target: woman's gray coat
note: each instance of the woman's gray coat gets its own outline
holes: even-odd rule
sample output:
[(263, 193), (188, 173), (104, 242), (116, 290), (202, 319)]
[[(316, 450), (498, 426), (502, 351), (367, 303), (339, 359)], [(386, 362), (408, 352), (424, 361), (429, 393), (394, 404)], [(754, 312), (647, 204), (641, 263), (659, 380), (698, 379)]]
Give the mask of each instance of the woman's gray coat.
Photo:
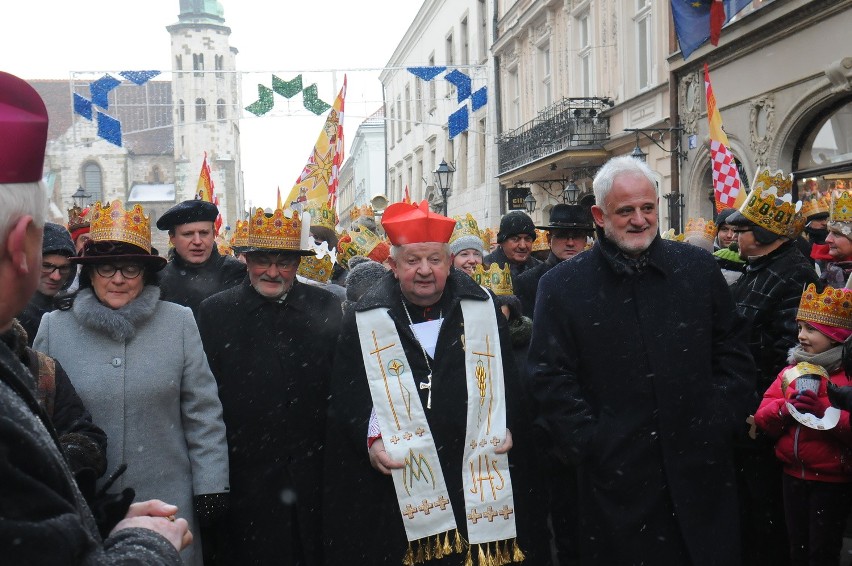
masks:
[(196, 542), (181, 553), (186, 564), (201, 564), (200, 540), (193, 505), (193, 495), (228, 492), (228, 456), (222, 412), (215, 381), (210, 371), (191, 309), (159, 300), (159, 288), (147, 285), (134, 301), (118, 310), (109, 309), (97, 300), (91, 289), (81, 291), (71, 310), (50, 312), (44, 317), (33, 347), (59, 360), (97, 424), (108, 436), (108, 473), (126, 462), (128, 469), (110, 491), (131, 487), (136, 490), (136, 502), (156, 498), (179, 506), (178, 516), (187, 518)]

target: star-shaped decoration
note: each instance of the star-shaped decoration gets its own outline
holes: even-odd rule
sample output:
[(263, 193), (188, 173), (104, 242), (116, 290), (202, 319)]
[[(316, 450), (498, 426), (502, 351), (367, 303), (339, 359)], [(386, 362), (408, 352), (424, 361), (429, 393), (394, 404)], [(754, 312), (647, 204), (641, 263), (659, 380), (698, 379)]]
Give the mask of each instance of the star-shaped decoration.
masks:
[(320, 155), (315, 147), (311, 160), (306, 166), (303, 181), (314, 180), (314, 188), (318, 182), (328, 186), (332, 173), (334, 148), (330, 148), (323, 157)]

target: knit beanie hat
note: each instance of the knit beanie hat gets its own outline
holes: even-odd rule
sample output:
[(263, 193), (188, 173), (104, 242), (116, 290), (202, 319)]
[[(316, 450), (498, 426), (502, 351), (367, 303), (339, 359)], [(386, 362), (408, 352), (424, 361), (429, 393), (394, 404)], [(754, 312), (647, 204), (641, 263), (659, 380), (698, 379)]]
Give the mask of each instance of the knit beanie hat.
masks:
[(522, 234), (526, 234), (535, 240), (536, 236), (535, 227), (533, 222), (529, 215), (524, 212), (519, 210), (515, 210), (504, 215), (501, 219), (499, 231), (497, 237), (497, 242), (501, 243), (511, 236)]
[(60, 254), (69, 257), (76, 255), (76, 249), (71, 239), (71, 235), (65, 227), (54, 223), (46, 222), (44, 226), (44, 230), (42, 251), (43, 255), (56, 254)]
[(485, 253), (484, 247), (482, 239), (473, 235), (467, 235), (458, 238), (450, 243), (450, 250), (453, 255), (457, 254), (464, 250), (473, 249), (484, 255)]
[(387, 271), (382, 264), (369, 259), (360, 262), (351, 268), (346, 280), (346, 294), (347, 300), (356, 302), (374, 286), (376, 282), (387, 274)]

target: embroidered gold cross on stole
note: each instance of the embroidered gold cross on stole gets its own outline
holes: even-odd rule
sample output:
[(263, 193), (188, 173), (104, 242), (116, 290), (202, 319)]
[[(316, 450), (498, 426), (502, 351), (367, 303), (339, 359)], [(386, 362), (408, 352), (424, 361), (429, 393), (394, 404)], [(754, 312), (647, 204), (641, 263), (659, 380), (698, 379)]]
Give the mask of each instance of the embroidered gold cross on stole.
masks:
[(419, 383), (420, 390), (424, 390), (424, 389), (428, 390), (427, 401), (427, 409), (431, 409), (431, 403), (432, 373), (430, 372), (427, 376), (428, 382), (423, 382)]

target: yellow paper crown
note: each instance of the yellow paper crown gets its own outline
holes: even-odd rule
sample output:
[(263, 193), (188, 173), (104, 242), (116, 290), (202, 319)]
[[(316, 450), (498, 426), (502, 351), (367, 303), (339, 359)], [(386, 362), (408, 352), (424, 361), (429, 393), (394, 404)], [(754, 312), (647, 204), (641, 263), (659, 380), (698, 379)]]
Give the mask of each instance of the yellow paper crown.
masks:
[(357, 255), (366, 257), (376, 246), (382, 242), (382, 238), (368, 229), (362, 227), (359, 231), (345, 234), (341, 237), (338, 243), (338, 253), (337, 258), (343, 267), (348, 269), (348, 260)]
[(115, 200), (102, 206), (98, 201), (93, 207), (92, 217), (90, 229), (90, 235), (93, 241), (117, 241), (131, 244), (143, 249), (150, 254), (151, 250), (150, 225), (149, 217), (145, 216), (144, 211), (141, 205), (135, 204), (128, 212), (120, 201)]
[(231, 239), (230, 244), (232, 248), (244, 248), (248, 246), (248, 242), (250, 221), (246, 220), (237, 220), (236, 227), (234, 235)]
[(496, 231), (491, 228), (486, 228), (481, 231), (481, 237), (483, 241), (486, 252), (491, 249), (492, 244), (496, 242)]
[(326, 283), (331, 279), (333, 270), (333, 262), (330, 255), (323, 255), (322, 257), (316, 256), (311, 256), (303, 257), (298, 267), (297, 274), (308, 279), (322, 283)]
[(311, 216), (311, 226), (319, 226), (334, 231), (338, 221), (336, 211), (329, 206), (327, 202), (322, 202), (320, 207), (308, 208), (307, 211)]
[(449, 243), (451, 244), (458, 239), (465, 236), (474, 236), (481, 239), (483, 238), (479, 230), (478, 225), (474, 217), (468, 212), (465, 217), (459, 216), (453, 216), (454, 220), (456, 220), (456, 224), (450, 238)]
[(704, 219), (699, 217), (700, 218), (689, 218), (684, 231), (684, 239), (689, 237), (696, 236), (711, 242), (714, 242), (717, 232), (717, 227), (713, 221)]
[(220, 255), (233, 255), (233, 251), (226, 236), (227, 235), (220, 235), (215, 238), (217, 249)]
[(513, 294), (513, 289), (510, 269), (508, 263), (502, 270), (497, 263), (492, 263), (488, 269), (484, 269), (482, 265), (477, 265), (472, 276), (475, 282), (480, 285), (491, 290), (496, 295), (504, 296)]
[(364, 216), (375, 219), (375, 215), (372, 206), (368, 205), (364, 205), (360, 207), (356, 206), (350, 211), (350, 221), (354, 221), (360, 217)]
[(250, 221), (247, 247), (271, 250), (288, 250), (299, 251), (301, 247), (301, 221), (297, 211), (276, 209), (269, 218), (262, 209), (258, 208)]
[(802, 294), (796, 320), (812, 322), (829, 326), (848, 329), (852, 330), (852, 291), (845, 289), (837, 289), (827, 286), (821, 294), (817, 292), (815, 284), (810, 283)]
[(845, 191), (837, 191), (832, 194), (830, 202), (829, 219), (830, 222), (852, 222), (852, 193)]
[(802, 201), (801, 215), (807, 219), (807, 218), (813, 215), (823, 213), (829, 213), (831, 208), (831, 201), (828, 195), (815, 196), (813, 198), (809, 198)]
[(777, 235), (791, 237), (798, 228), (803, 218), (800, 213), (801, 204), (800, 200), (794, 203), (790, 194), (779, 194), (777, 187), (774, 185), (766, 187), (762, 184), (756, 185), (741, 206), (738, 212), (757, 225)]
[(536, 237), (532, 245), (531, 251), (547, 251), (551, 248), (547, 240), (547, 231), (538, 229), (535, 229)]
[(779, 197), (786, 195), (792, 195), (793, 179), (792, 175), (786, 176), (781, 169), (777, 170), (773, 173), (766, 169), (762, 169), (757, 171), (752, 187), (754, 188), (761, 187), (765, 190), (771, 187), (775, 186)]

